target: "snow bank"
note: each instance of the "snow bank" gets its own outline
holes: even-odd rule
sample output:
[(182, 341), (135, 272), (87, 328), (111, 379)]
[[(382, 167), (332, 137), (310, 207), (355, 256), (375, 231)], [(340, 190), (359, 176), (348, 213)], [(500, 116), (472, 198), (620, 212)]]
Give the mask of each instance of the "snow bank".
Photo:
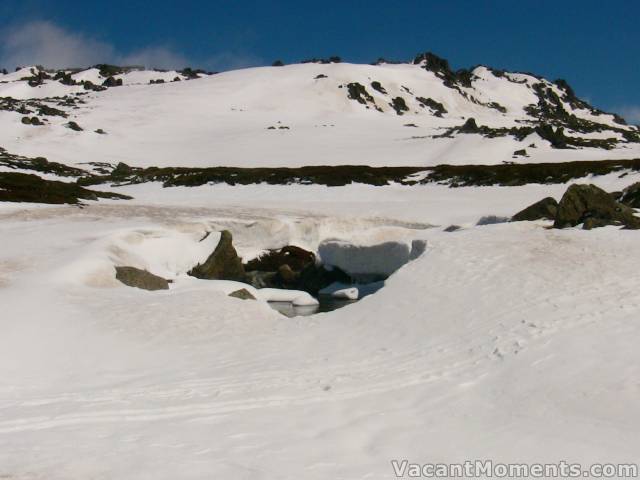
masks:
[(114, 266), (131, 266), (145, 270), (167, 279), (174, 279), (185, 274), (195, 265), (204, 261), (213, 250), (219, 241), (219, 233), (214, 232), (204, 238), (204, 227), (195, 225), (181, 231), (167, 228), (157, 228), (121, 229), (93, 240), (79, 249), (76, 255), (55, 273), (58, 280), (98, 287), (120, 286), (114, 275)]
[(256, 290), (259, 299), (269, 302), (288, 302), (295, 306), (315, 306), (319, 304), (318, 300), (313, 297), (308, 293), (300, 290), (287, 290), (271, 288), (264, 288)]
[(365, 296), (376, 292), (384, 286), (384, 281), (375, 282), (364, 284), (356, 284), (348, 285), (340, 282), (336, 282), (319, 291), (319, 295), (329, 295), (337, 299), (358, 300)]
[(318, 250), (320, 258), (325, 265), (332, 267), (337, 267), (354, 277), (360, 279), (387, 277), (404, 265), (422, 254), (426, 248), (426, 240), (413, 240), (410, 244), (406, 241), (390, 241), (373, 245), (358, 245), (342, 240), (326, 240), (320, 244)]

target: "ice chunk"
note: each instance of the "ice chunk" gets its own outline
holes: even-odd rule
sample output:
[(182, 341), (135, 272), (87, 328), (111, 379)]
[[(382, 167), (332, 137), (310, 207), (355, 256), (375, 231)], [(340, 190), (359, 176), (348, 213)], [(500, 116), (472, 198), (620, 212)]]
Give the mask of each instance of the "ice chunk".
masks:
[(306, 292), (298, 290), (291, 290), (271, 288), (257, 289), (257, 294), (259, 298), (268, 302), (287, 302), (291, 303), (295, 306), (311, 306), (319, 304), (318, 300)]

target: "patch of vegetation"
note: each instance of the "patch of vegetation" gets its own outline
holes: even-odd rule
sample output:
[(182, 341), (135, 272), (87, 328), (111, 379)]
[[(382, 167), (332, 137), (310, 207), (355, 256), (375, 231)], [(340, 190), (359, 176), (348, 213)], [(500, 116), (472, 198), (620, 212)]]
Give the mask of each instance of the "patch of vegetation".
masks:
[(624, 160), (582, 161), (555, 163), (508, 164), (490, 165), (440, 165), (429, 169), (430, 173), (421, 183), (439, 182), (447, 184), (453, 187), (472, 186), (519, 186), (533, 183), (540, 184), (553, 184), (564, 183), (591, 175), (604, 175), (627, 170), (640, 171), (640, 159)]
[(42, 179), (38, 175), (13, 172), (0, 172), (0, 202), (22, 202), (56, 204), (78, 204), (83, 200), (96, 200), (100, 198), (117, 199), (131, 199), (131, 197), (115, 193), (95, 191), (84, 188), (77, 184)]
[(99, 175), (81, 178), (78, 183), (85, 186), (103, 183), (129, 183), (162, 182), (165, 187), (178, 186), (196, 186), (223, 183), (231, 185), (246, 185), (263, 183), (277, 185), (302, 184), (316, 184), (330, 186), (341, 186), (353, 183), (359, 183), (382, 186), (395, 182), (403, 184), (415, 184), (415, 181), (405, 180), (408, 176), (424, 171), (425, 167), (371, 167), (362, 165), (352, 166), (310, 166), (295, 168), (250, 168), (228, 167), (193, 168), (171, 167), (160, 168), (156, 167), (142, 168), (131, 167), (121, 163), (108, 175)]
[(24, 115), (29, 115), (35, 113), (44, 116), (54, 116), (67, 117), (67, 113), (62, 110), (49, 106), (48, 103), (53, 103), (60, 105), (61, 101), (60, 97), (56, 97), (37, 99), (30, 99), (22, 100), (9, 97), (0, 97), (0, 110), (11, 111)]
[(52, 174), (64, 177), (79, 177), (91, 175), (83, 169), (77, 168), (54, 162), (49, 162), (46, 158), (42, 157), (29, 158), (8, 153), (6, 150), (0, 147), (0, 166), (8, 167), (12, 169), (30, 170), (43, 173)]
[(31, 69), (32, 76), (28, 77), (24, 77), (20, 79), (26, 81), (30, 87), (36, 87), (42, 85), (46, 79), (50, 79), (51, 78), (40, 66), (35, 69)]
[[(551, 184), (564, 183), (591, 175), (604, 175), (617, 172), (640, 171), (640, 159), (626, 160), (582, 161), (555, 163), (506, 164), (490, 165), (440, 165), (433, 167), (371, 167), (362, 165), (326, 166), (311, 166), (295, 168), (260, 168), (214, 167), (206, 168), (160, 167), (138, 168), (121, 163), (114, 168), (106, 164), (99, 164), (95, 170), (109, 173), (98, 175), (85, 174), (76, 182), (84, 186), (106, 183), (119, 184), (132, 184), (150, 182), (162, 182), (164, 187), (181, 186), (199, 186), (207, 184), (249, 185), (254, 184), (288, 185), (292, 184), (338, 186), (358, 183), (381, 186), (393, 183), (408, 185), (432, 183), (443, 183), (452, 187), (469, 186), (516, 186), (534, 183), (539, 184)], [(428, 174), (421, 180), (412, 180), (417, 173)]]

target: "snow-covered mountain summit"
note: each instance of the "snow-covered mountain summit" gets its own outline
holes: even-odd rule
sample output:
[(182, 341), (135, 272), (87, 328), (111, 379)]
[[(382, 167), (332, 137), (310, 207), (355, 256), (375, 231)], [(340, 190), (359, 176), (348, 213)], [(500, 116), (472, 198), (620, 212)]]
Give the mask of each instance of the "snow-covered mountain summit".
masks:
[(161, 71), (103, 65), (84, 70), (46, 71), (33, 66), (0, 76), (0, 120), (3, 132), (0, 145), (13, 153), (32, 156), (45, 156), (51, 160), (71, 164), (87, 162), (122, 162), (136, 166), (288, 166), (358, 164), (377, 165), (420, 165), (585, 160), (637, 157), (640, 153), (640, 131), (616, 115), (602, 112), (577, 97), (566, 81), (552, 81), (530, 74), (506, 72), (483, 66), (453, 72), (447, 61), (430, 53), (418, 55), (412, 63), (378, 63), (374, 65), (322, 62), (245, 69), (216, 74), (186, 69), (179, 71)]

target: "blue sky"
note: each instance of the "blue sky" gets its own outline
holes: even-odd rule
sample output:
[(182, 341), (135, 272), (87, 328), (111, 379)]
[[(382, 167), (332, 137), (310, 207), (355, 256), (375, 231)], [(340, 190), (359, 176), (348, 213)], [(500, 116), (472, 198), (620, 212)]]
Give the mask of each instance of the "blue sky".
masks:
[(601, 108), (621, 112), (633, 121), (640, 121), (640, 27), (640, 2), (632, 0), (530, 1), (443, 1), (355, 1), (242, 1), (108, 0), (103, 2), (62, 0), (0, 0), (0, 66), (10, 69), (16, 67), (12, 63), (38, 63), (50, 66), (82, 66), (102, 62), (144, 63), (148, 66), (169, 67), (189, 65), (215, 70), (270, 64), (276, 59), (292, 63), (306, 58), (338, 55), (350, 62), (371, 62), (380, 57), (407, 61), (420, 52), (430, 50), (448, 59), (455, 68), (484, 64), (509, 70), (530, 71), (552, 79), (566, 78), (580, 96)]

